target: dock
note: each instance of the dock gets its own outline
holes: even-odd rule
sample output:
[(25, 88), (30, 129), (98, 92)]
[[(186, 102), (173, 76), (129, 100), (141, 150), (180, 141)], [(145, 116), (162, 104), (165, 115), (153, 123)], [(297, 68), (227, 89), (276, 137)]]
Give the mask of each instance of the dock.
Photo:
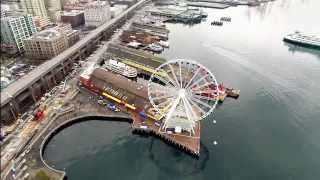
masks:
[(223, 9), (229, 8), (232, 5), (219, 3), (213, 2), (188, 2), (187, 5), (195, 7), (204, 7), (208, 8)]
[(187, 153), (192, 155), (196, 157), (199, 157), (200, 153), (200, 122), (198, 122), (195, 128), (195, 134), (191, 136), (190, 135), (181, 133), (177, 134), (169, 134), (160, 130), (160, 127), (156, 126), (154, 122), (156, 121), (149, 118), (145, 120), (142, 120), (137, 113), (130, 112), (130, 116), (133, 120), (132, 124), (132, 128), (134, 132), (140, 133), (157, 136), (158, 137), (168, 143), (177, 147)]
[(160, 7), (162, 8), (156, 8), (148, 10), (146, 12), (154, 16), (166, 17), (168, 18), (167, 20), (168, 22), (173, 21), (185, 23), (189, 23), (201, 21), (203, 18), (207, 17), (207, 13), (206, 13), (201, 10), (197, 9), (180, 8)]
[(133, 22), (131, 25), (131, 29), (134, 30), (142, 30), (154, 35), (160, 36), (165, 38), (168, 39), (169, 30), (164, 27), (160, 26), (156, 26), (151, 24), (147, 24), (139, 22)]
[(158, 67), (165, 62), (166, 62), (166, 60), (158, 56), (156, 56), (150, 53), (145, 52), (145, 51), (129, 48), (128, 47), (112, 43), (110, 43), (107, 50), (107, 53), (111, 54), (116, 57), (129, 59), (133, 62), (137, 63), (138, 64), (144, 64), (144, 65), (149, 67), (156, 68)]

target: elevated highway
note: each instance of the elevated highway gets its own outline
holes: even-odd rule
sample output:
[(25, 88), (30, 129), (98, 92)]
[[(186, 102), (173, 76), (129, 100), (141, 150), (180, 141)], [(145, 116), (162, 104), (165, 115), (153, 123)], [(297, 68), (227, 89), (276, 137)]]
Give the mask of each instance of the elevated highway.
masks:
[(36, 68), (1, 91), (1, 124), (8, 124), (14, 121), (21, 114), (27, 111), (29, 107), (36, 103), (44, 94), (64, 79), (65, 76), (70, 72), (74, 62), (86, 58), (95, 48), (100, 42), (100, 41), (109, 39), (115, 30), (123, 25), (127, 19), (133, 17), (134, 11), (142, 6), (151, 0), (140, 0), (135, 4), (120, 14), (120, 15), (92, 31), (86, 36), (78, 42), (57, 56), (45, 62)]

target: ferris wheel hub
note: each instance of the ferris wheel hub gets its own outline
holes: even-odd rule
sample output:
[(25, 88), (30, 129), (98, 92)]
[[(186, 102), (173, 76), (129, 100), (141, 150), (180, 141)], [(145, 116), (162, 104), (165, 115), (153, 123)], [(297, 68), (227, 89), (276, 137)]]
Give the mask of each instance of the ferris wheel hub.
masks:
[(182, 88), (180, 89), (179, 90), (179, 97), (182, 98), (186, 96), (186, 89)]

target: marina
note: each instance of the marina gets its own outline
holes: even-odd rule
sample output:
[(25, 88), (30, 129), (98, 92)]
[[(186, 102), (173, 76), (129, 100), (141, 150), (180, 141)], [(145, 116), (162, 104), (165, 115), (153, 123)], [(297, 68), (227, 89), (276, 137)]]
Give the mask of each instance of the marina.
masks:
[(311, 35), (297, 31), (296, 32), (288, 35), (284, 37), (283, 41), (288, 42), (297, 45), (305, 47), (315, 48), (316, 49), (320, 49), (320, 37), (313, 35)]

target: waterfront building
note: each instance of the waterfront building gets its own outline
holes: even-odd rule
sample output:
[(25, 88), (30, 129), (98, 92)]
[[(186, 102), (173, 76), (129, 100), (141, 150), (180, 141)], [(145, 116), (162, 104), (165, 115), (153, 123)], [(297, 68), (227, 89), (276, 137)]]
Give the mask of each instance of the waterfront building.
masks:
[(82, 11), (75, 10), (71, 11), (62, 11), (60, 14), (60, 18), (62, 23), (67, 23), (71, 24), (72, 28), (80, 26), (84, 24), (85, 22), (84, 16), (84, 12)]
[(59, 54), (63, 51), (68, 48), (68, 44), (67, 39), (65, 34), (61, 33), (56, 30), (51, 29), (47, 30), (44, 30), (35, 34), (29, 38), (24, 40), (26, 56), (32, 59), (37, 59), (42, 60), (49, 59)]
[(119, 103), (125, 104), (132, 109), (142, 109), (145, 107), (151, 107), (151, 104), (149, 103), (147, 89), (145, 86), (134, 81), (129, 81), (126, 77), (117, 75), (103, 68), (90, 68), (90, 71), (83, 72), (80, 76), (80, 84), (113, 100)]
[(97, 27), (110, 20), (111, 18), (110, 6), (108, 2), (106, 1), (94, 1), (90, 3), (88, 3), (85, 7), (85, 12), (84, 14), (85, 18), (85, 22), (86, 26), (93, 26)]
[(24, 51), (24, 47), (23, 40), (28, 38), (37, 32), (36, 27), (34, 22), (34, 18), (30, 15), (19, 15), (15, 16), (10, 16), (2, 17), (1, 20), (1, 50), (2, 50), (11, 54)]

